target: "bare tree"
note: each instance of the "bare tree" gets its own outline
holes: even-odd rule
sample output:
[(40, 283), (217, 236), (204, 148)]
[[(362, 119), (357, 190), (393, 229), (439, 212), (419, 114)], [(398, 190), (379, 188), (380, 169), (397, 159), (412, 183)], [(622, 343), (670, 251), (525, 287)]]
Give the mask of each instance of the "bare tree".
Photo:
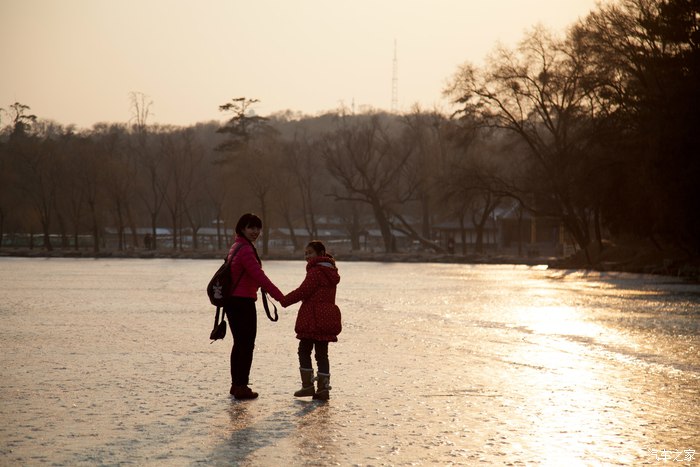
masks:
[(271, 200), (270, 196), (273, 190), (273, 180), (270, 173), (277, 165), (281, 156), (282, 150), (278, 140), (278, 133), (269, 123), (266, 117), (259, 116), (252, 112), (252, 106), (259, 100), (240, 97), (220, 106), (220, 110), (231, 114), (230, 120), (216, 131), (225, 135), (227, 139), (215, 148), (226, 156), (222, 163), (231, 164), (239, 175), (237, 181), (246, 186), (256, 199), (262, 217), (265, 221), (263, 225), (263, 255), (267, 254), (269, 249)]
[(169, 183), (170, 172), (166, 170), (161, 152), (155, 148), (152, 136), (154, 129), (149, 126), (148, 120), (151, 114), (151, 108), (154, 102), (146, 95), (139, 92), (131, 92), (129, 96), (131, 105), (132, 117), (130, 123), (131, 134), (135, 140), (130, 148), (136, 155), (134, 164), (140, 179), (136, 189), (150, 217), (151, 229), (151, 249), (157, 249), (157, 223), (164, 201), (165, 192)]
[(193, 143), (193, 132), (186, 130), (178, 132), (172, 130), (161, 135), (161, 149), (166, 162), (167, 169), (170, 173), (171, 182), (165, 192), (164, 200), (170, 214), (173, 234), (173, 249), (183, 249), (183, 243), (182, 234), (184, 217), (189, 216), (188, 220), (193, 229), (193, 236), (197, 237), (196, 232), (201, 226), (201, 219), (192, 205), (188, 211), (188, 201), (197, 183), (201, 182), (197, 170), (203, 158), (203, 151)]
[[(317, 216), (317, 211), (319, 204), (319, 194), (323, 192), (323, 186), (327, 185), (325, 178), (325, 168), (319, 163), (322, 161), (320, 145), (308, 135), (304, 133), (296, 133), (292, 140), (284, 144), (284, 158), (285, 168), (288, 172), (299, 195), (298, 200), (304, 225), (311, 239), (318, 237)], [(294, 235), (292, 239), (295, 250), (299, 249)], [(287, 210), (292, 213), (291, 206)], [(290, 199), (287, 195), (284, 199)]]
[(440, 181), (438, 176), (446, 155), (446, 136), (447, 118), (436, 111), (430, 112), (424, 112), (416, 105), (411, 112), (404, 115), (401, 120), (405, 126), (406, 137), (410, 138), (416, 148), (416, 153), (409, 168), (412, 172), (412, 176), (416, 185), (416, 197), (420, 205), (421, 225), (421, 235), (425, 238), (430, 238), (431, 234), (432, 216), (436, 210)]
[(93, 135), (100, 152), (103, 156), (110, 176), (105, 179), (104, 192), (114, 217), (114, 221), (117, 232), (119, 251), (124, 250), (126, 237), (125, 232), (128, 223), (131, 229), (133, 246), (138, 246), (136, 227), (131, 211), (132, 198), (136, 188), (135, 183), (137, 181), (135, 159), (130, 151), (124, 150), (126, 131), (124, 127), (117, 125), (105, 125), (101, 124), (94, 126)]
[(86, 155), (76, 175), (76, 180), (83, 189), (85, 198), (90, 216), (90, 221), (93, 240), (93, 249), (94, 253), (98, 253), (100, 249), (101, 234), (104, 223), (105, 202), (104, 200), (105, 196), (102, 189), (104, 181), (107, 176), (105, 165), (97, 145), (93, 140), (87, 149), (91, 152)]
[(13, 150), (17, 151), (20, 161), (22, 171), (21, 178), (31, 182), (21, 184), (21, 190), (30, 202), (38, 215), (42, 228), (44, 248), (48, 251), (53, 251), (53, 246), (50, 239), (51, 229), (51, 222), (54, 218), (55, 200), (58, 183), (58, 177), (57, 170), (59, 165), (56, 159), (58, 157), (55, 145), (50, 140), (40, 140), (38, 136), (32, 136), (27, 138), (15, 139), (16, 144), (11, 145)]
[(330, 174), (343, 186), (345, 193), (335, 192), (332, 196), (337, 200), (367, 203), (371, 207), (382, 236), (386, 252), (393, 252), (397, 251), (392, 224), (392, 217), (398, 218), (404, 226), (411, 227), (400, 215), (396, 207), (413, 199), (415, 186), (407, 182), (405, 168), (414, 151), (411, 146), (392, 139), (386, 126), (381, 123), (379, 115), (375, 114), (356, 118), (341, 115), (336, 130), (324, 138), (322, 151)]
[(194, 131), (190, 129), (181, 129), (179, 143), (181, 147), (178, 160), (176, 164), (175, 185), (181, 193), (179, 197), (182, 201), (184, 216), (187, 220), (192, 233), (192, 249), (197, 250), (199, 245), (198, 240), (198, 232), (205, 222), (206, 217), (202, 201), (204, 197), (202, 187), (206, 182), (206, 173), (203, 169), (204, 150), (197, 140)]
[(535, 191), (543, 194), (529, 199), (541, 199), (544, 195), (551, 201), (537, 206), (530, 204), (529, 208), (535, 211), (554, 208), (552, 213), (561, 217), (566, 227), (582, 248), (587, 248), (591, 242), (592, 206), (580, 189), (587, 174), (582, 169), (586, 164), (587, 148), (590, 142), (586, 124), (590, 107), (589, 90), (584, 73), (586, 66), (585, 60), (563, 41), (556, 39), (539, 27), (531, 32), (515, 51), (500, 48), (482, 73), (468, 64), (460, 69), (447, 91), (461, 106), (459, 113), (470, 117), (474, 115), (491, 126), (515, 132), (528, 147), (529, 155), (527, 170), (535, 183), (511, 189), (509, 195), (527, 201), (525, 193)]
[(700, 42), (698, 38), (700, 7), (697, 1), (677, 0), (622, 0), (601, 5), (571, 31), (572, 43), (591, 60), (587, 75), (596, 86), (591, 94), (596, 103), (595, 115), (601, 122), (599, 136), (602, 140), (600, 154), (609, 164), (605, 174), (597, 180), (595, 192), (602, 196), (598, 200), (607, 227), (619, 237), (649, 239), (660, 249), (669, 246), (682, 249), (691, 256), (700, 254), (700, 225), (697, 216), (688, 214), (695, 211), (700, 203), (700, 192), (697, 188), (697, 181), (700, 177), (700, 160), (697, 156), (697, 149), (700, 145), (700, 115), (697, 110), (700, 104)]
[(79, 250), (79, 239), (80, 233), (84, 226), (84, 218), (87, 207), (86, 198), (86, 190), (79, 175), (84, 165), (90, 164), (89, 158), (91, 157), (91, 143), (88, 137), (81, 136), (77, 136), (72, 139), (71, 144), (70, 155), (65, 164), (64, 173), (69, 174), (65, 176), (67, 182), (64, 186), (64, 203), (62, 209), (70, 224), (72, 230), (74, 249)]
[(227, 165), (213, 164), (208, 167), (210, 172), (207, 182), (203, 184), (201, 188), (205, 191), (205, 201), (208, 206), (211, 217), (216, 224), (217, 238), (217, 249), (222, 249), (224, 246), (224, 235), (221, 230), (222, 224), (225, 230), (226, 223), (225, 207), (229, 199), (234, 188), (230, 182), (231, 177)]

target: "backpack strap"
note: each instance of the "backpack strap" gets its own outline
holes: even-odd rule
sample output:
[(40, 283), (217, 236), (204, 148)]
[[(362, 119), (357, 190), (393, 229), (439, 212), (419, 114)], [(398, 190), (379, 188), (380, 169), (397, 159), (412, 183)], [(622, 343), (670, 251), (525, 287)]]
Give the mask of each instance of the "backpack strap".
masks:
[(234, 249), (229, 259), (228, 253), (225, 259), (225, 262), (228, 262), (229, 264), (234, 261), (233, 260), (238, 251), (243, 247), (243, 244), (238, 244)]
[(264, 308), (268, 318), (269, 319), (274, 322), (278, 321), (278, 315), (276, 306), (273, 302), (273, 307), (274, 319), (272, 316), (270, 312), (267, 297), (267, 292), (263, 289), (261, 289)]
[[(236, 254), (243, 246), (243, 244), (239, 244), (233, 251), (229, 261), (229, 259), (227, 255), (226, 261), (228, 262), (228, 266), (229, 270)], [(233, 292), (242, 278), (245, 272), (246, 271), (242, 271), (242, 272), (238, 278), (238, 280), (234, 283), (233, 284), (230, 290)]]
[[(216, 309), (214, 325), (214, 329), (215, 328), (218, 326), (219, 322), (219, 318), (221, 307), (217, 305)], [(223, 322), (223, 317), (224, 317), (223, 313), (221, 313), (221, 319)]]

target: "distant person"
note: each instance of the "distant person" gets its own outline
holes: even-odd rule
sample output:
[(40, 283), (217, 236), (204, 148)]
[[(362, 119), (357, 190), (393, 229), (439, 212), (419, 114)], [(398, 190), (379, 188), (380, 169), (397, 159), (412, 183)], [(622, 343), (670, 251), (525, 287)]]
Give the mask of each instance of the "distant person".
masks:
[(254, 244), (260, 234), (262, 227), (262, 220), (254, 214), (249, 213), (242, 215), (236, 226), (236, 235), (235, 240), (228, 254), (229, 258), (237, 248), (237, 252), (231, 263), (231, 277), (235, 286), (224, 308), (233, 337), (233, 344), (230, 361), (232, 385), (229, 393), (237, 399), (253, 399), (258, 397), (258, 393), (248, 387), (257, 330), (257, 312), (255, 304), (258, 289), (262, 287), (263, 293), (267, 292), (276, 300), (280, 302), (284, 295), (270, 280), (265, 274), (262, 268), (260, 259)]
[[(313, 399), (328, 400), (330, 387), (330, 366), (328, 354), (328, 343), (337, 341), (337, 336), (342, 330), (341, 313), (335, 302), (336, 288), (340, 278), (334, 259), (327, 251), (321, 241), (312, 241), (305, 247), (306, 277), (299, 287), (282, 298), (280, 302), (284, 307), (302, 301), (296, 320), (295, 331), (299, 340), (298, 353), (302, 388), (293, 394), (297, 397), (313, 396)], [(314, 372), (310, 355), (314, 349), (318, 370), (316, 391), (314, 387)]]

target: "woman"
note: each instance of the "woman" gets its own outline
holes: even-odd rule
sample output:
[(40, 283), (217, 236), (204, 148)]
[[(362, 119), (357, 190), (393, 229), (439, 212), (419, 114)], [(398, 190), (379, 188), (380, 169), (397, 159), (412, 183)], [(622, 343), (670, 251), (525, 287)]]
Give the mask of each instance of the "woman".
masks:
[[(338, 341), (337, 336), (342, 330), (341, 313), (335, 302), (336, 288), (340, 278), (333, 256), (327, 254), (324, 244), (319, 241), (311, 241), (305, 249), (306, 269), (306, 276), (300, 287), (281, 298), (280, 303), (285, 307), (297, 302), (302, 301), (297, 317), (295, 328), (299, 342), (298, 353), (302, 388), (294, 393), (295, 397), (313, 396), (313, 399), (328, 400), (330, 387), (330, 367), (328, 355), (328, 343)], [(315, 357), (318, 367), (317, 390), (314, 390), (311, 351), (315, 349)]]
[(260, 234), (262, 227), (262, 220), (254, 214), (249, 213), (242, 215), (236, 226), (236, 238), (228, 254), (229, 258), (234, 255), (231, 264), (231, 275), (234, 287), (224, 308), (233, 337), (233, 345), (230, 360), (232, 384), (230, 392), (236, 399), (253, 399), (258, 397), (258, 393), (251, 390), (249, 386), (249, 375), (253, 357), (257, 328), (257, 314), (255, 304), (258, 288), (263, 288), (263, 292), (268, 292), (275, 300), (280, 301), (284, 296), (263, 272), (261, 262), (254, 244)]

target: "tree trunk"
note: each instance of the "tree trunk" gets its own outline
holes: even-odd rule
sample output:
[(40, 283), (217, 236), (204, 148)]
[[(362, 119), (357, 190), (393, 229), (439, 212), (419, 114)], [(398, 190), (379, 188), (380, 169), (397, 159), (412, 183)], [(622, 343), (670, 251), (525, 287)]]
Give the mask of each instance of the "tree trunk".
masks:
[(126, 204), (126, 211), (128, 223), (131, 229), (132, 234), (132, 238), (133, 248), (136, 249), (139, 247), (139, 241), (137, 227), (130, 205), (131, 203)]
[(352, 208), (352, 229), (350, 234), (351, 240), (351, 247), (352, 251), (358, 251), (361, 249), (360, 236), (360, 228), (359, 215), (355, 206), (353, 204)]
[(156, 214), (152, 213), (151, 216), (151, 220), (152, 238), (150, 248), (152, 250), (156, 250), (157, 248), (157, 239)]
[(59, 228), (61, 241), (61, 249), (69, 249), (69, 237), (67, 232), (65, 220), (61, 213), (57, 209), (57, 220)]
[(96, 214), (94, 211), (94, 207), (93, 209), (93, 249), (94, 253), (99, 253), (100, 249), (99, 245), (100, 237), (99, 232), (99, 228)]
[[(298, 240), (295, 233), (293, 224), (290, 216), (288, 211), (285, 211), (284, 218), (290, 232), (290, 239), (292, 243), (293, 249), (294, 252), (298, 251), (299, 246), (298, 244)], [(310, 233), (313, 239), (313, 233)]]
[(386, 253), (392, 253), (396, 252), (396, 246), (391, 228), (387, 218), (386, 217), (383, 209), (378, 200), (373, 199), (371, 205), (384, 242), (385, 250)]
[(596, 206), (594, 213), (594, 223), (595, 235), (599, 250), (601, 252), (603, 251), (603, 247), (601, 227), (600, 213), (600, 209)]
[(522, 249), (523, 243), (522, 238), (523, 216), (523, 210), (521, 205), (518, 210), (517, 227), (518, 256), (521, 257), (523, 256), (523, 247)]
[(48, 251), (52, 251), (53, 249), (50, 238), (49, 226), (48, 222), (42, 219), (43, 238), (44, 248)]
[(423, 238), (430, 238), (430, 225), (431, 227), (430, 218), (430, 208), (428, 196), (424, 196), (421, 201), (422, 213), (422, 229), (421, 233)]
[(267, 205), (266, 200), (263, 194), (259, 199), (260, 201), (261, 211), (263, 222), (263, 255), (267, 256), (269, 248), (269, 234), (270, 230), (268, 221), (267, 210)]
[(194, 223), (191, 223), (192, 235), (192, 250), (197, 252), (198, 248), (198, 233), (199, 227), (195, 226)]
[(459, 216), (460, 230), (462, 246), (462, 255), (465, 256), (467, 255), (467, 241), (466, 234), (467, 232), (466, 227), (464, 221), (464, 214), (462, 213), (463, 214)]

